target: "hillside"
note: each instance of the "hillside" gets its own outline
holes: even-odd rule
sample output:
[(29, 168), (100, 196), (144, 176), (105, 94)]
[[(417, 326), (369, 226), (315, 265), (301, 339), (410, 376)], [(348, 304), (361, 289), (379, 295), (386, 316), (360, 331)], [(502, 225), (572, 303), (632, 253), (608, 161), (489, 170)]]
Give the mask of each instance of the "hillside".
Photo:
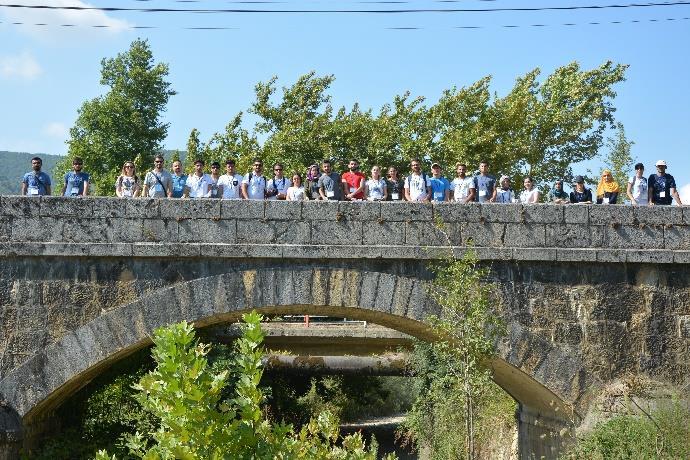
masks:
[(22, 178), (25, 173), (31, 171), (31, 158), (38, 156), (42, 158), (43, 162), (43, 170), (49, 174), (53, 180), (53, 170), (56, 164), (62, 157), (57, 155), (40, 154), (0, 151), (0, 165), (3, 165), (0, 169), (0, 194), (6, 195), (11, 194), (15, 195), (20, 193), (20, 183)]

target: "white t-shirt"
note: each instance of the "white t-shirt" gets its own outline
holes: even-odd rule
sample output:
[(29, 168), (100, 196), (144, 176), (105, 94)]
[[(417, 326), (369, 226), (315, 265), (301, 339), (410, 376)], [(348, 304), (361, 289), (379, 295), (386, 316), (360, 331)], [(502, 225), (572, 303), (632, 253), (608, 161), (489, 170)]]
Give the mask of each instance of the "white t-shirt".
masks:
[(381, 178), (378, 180), (370, 179), (365, 182), (365, 186), (367, 191), (367, 195), (366, 198), (371, 201), (383, 200), (384, 196), (384, 191), (386, 187), (386, 181)]
[(240, 191), (241, 185), (243, 179), (240, 174), (236, 174), (233, 176), (226, 174), (220, 177), (218, 181), (218, 185), (223, 187), (223, 199), (241, 199), (241, 195)]
[(633, 197), (638, 205), (648, 205), (648, 186), (647, 179), (644, 177), (638, 178), (636, 175), (629, 178), (628, 183), (633, 185), (631, 189)]
[(470, 189), (475, 189), (474, 181), (472, 177), (460, 178), (456, 177), (451, 184), (453, 188), (454, 196), (454, 201), (465, 201), (470, 194)]
[(187, 179), (186, 185), (189, 189), (189, 198), (201, 198), (210, 196), (210, 186), (213, 182), (212, 178), (208, 174), (204, 174), (200, 177), (195, 174), (190, 174)]
[(411, 201), (424, 201), (427, 197), (427, 187), (431, 188), (431, 182), (428, 175), (425, 182), (424, 175), (419, 175), (411, 174), (405, 179), (404, 188), (409, 190)]
[[(270, 192), (276, 190), (281, 194), (286, 194), (288, 188), (292, 186), (291, 180), (285, 177), (278, 179), (274, 178), (268, 181), (267, 186), (267, 190)], [(277, 200), (278, 198), (277, 193), (267, 198), (269, 200)]]
[(286, 199), (290, 201), (299, 201), (307, 199), (304, 187), (290, 186), (285, 193), (286, 193)]
[(529, 191), (527, 190), (523, 190), (520, 194), (520, 202), (524, 204), (532, 203), (536, 203), (536, 198), (539, 192), (537, 188), (533, 188), (533, 189)]
[(247, 173), (243, 178), (242, 183), (247, 184), (247, 191), (248, 199), (259, 200), (264, 200), (267, 182), (265, 177), (261, 175), (256, 175), (252, 173)]

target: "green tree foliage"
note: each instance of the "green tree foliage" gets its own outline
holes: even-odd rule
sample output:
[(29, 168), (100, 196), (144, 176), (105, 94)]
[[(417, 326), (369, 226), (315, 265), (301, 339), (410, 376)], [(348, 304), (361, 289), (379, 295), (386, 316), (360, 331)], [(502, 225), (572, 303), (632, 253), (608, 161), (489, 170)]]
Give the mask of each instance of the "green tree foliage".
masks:
[(114, 195), (114, 183), (124, 161), (135, 161), (139, 170), (150, 167), (153, 157), (161, 148), (161, 143), (166, 137), (169, 124), (161, 122), (161, 117), (171, 96), (175, 94), (166, 78), (169, 70), (167, 64), (154, 62), (153, 54), (147, 41), (139, 39), (131, 43), (129, 50), (110, 59), (103, 59), (101, 63), (101, 84), (109, 88), (107, 93), (83, 103), (78, 113), (78, 117), (70, 132), (67, 157), (61, 166), (62, 174), (70, 169), (72, 157), (78, 156), (84, 159), (84, 170), (92, 175), (92, 182), (96, 188), (95, 192), (102, 195)]
[(619, 122), (616, 126), (615, 136), (607, 140), (607, 146), (609, 150), (608, 154), (605, 158), (605, 167), (611, 171), (614, 179), (619, 185), (622, 194), (627, 190), (627, 180), (629, 176), (633, 174), (634, 160), (631, 154), (631, 149), (634, 144), (634, 142), (627, 139), (623, 124)]
[[(384, 166), (394, 165), (405, 171), (410, 158), (421, 157), (425, 162), (437, 161), (450, 169), (459, 160), (476, 169), (481, 159), (489, 159), (493, 171), (509, 174), (518, 184), (527, 173), (542, 181), (573, 177), (571, 164), (595, 158), (603, 142), (603, 133), (614, 123), (613, 86), (624, 80), (625, 66), (607, 62), (592, 70), (582, 70), (577, 63), (567, 64), (539, 82), (540, 70), (536, 69), (517, 79), (515, 86), (505, 97), (492, 96), (490, 89), (491, 77), (486, 77), (467, 87), (445, 90), (435, 104), (427, 105), (425, 97), (412, 97), (409, 92), (395, 96), (377, 112), (361, 109), (357, 103), (351, 108), (334, 109), (328, 90), (336, 78), (332, 75), (320, 77), (313, 72), (302, 76), (291, 86), (283, 88), (279, 95), (276, 77), (255, 86), (256, 97), (249, 111), (258, 118), (251, 133), (241, 127), (242, 112), (232, 119), (225, 132), (213, 135), (207, 143), (201, 143), (199, 148), (216, 159), (236, 154), (242, 171), (248, 167), (253, 156), (261, 156), (267, 164), (280, 160), (290, 169), (302, 170), (312, 163), (328, 157), (334, 160), (336, 169), (343, 169), (351, 156), (360, 159), (364, 170), (376, 164)], [(259, 145), (258, 138), (265, 140)]]
[[(157, 368), (144, 376), (136, 387), (139, 391), (137, 399), (145, 409), (160, 419), (160, 427), (151, 434), (152, 442), (143, 434), (137, 433), (129, 438), (130, 456), (147, 460), (162, 459), (257, 459), (272, 458), (297, 459), (376, 459), (376, 453), (366, 449), (360, 435), (347, 436), (336, 446), (339, 437), (337, 420), (326, 411), (296, 432), (290, 425), (273, 424), (266, 419), (260, 407), (265, 397), (258, 386), (262, 375), (261, 365), (263, 333), (260, 326), (261, 315), (253, 313), (242, 316), (246, 325), (241, 339), (237, 340), (235, 346), (237, 354), (232, 367), (236, 378), (233, 398), (224, 400), (222, 396), (230, 376), (230, 370), (214, 372), (209, 368), (207, 356), (211, 347), (198, 342), (192, 326), (184, 322), (157, 330), (154, 335), (153, 357)], [(99, 451), (97, 460), (111, 459), (105, 451)]]
[(430, 293), (440, 306), (442, 314), (429, 320), (439, 338), (432, 343), (416, 343), (411, 366), (420, 389), (419, 396), (406, 420), (405, 436), (435, 459), (474, 459), (487, 449), (497, 428), (513, 425), (515, 403), (492, 382), (492, 373), (488, 365), (495, 352), (495, 342), (504, 332), (504, 327), (491, 307), (489, 296), (491, 286), (483, 282), (488, 272), (479, 266), (476, 256), (471, 250), (461, 259), (449, 258), (432, 266), (435, 278), (430, 287)]

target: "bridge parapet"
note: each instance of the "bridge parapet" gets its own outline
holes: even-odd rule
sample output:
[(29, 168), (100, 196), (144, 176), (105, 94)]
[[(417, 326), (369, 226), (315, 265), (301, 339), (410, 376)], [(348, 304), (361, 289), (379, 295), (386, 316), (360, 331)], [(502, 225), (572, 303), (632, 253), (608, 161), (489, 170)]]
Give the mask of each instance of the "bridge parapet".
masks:
[[(261, 258), (348, 259), (433, 259), (448, 254), (449, 247), (459, 251), (474, 246), (480, 259), (569, 262), (690, 263), (690, 207), (645, 207), (593, 205), (408, 203), (378, 202), (318, 202), (194, 200), (39, 197), (2, 196), (0, 200), (0, 256), (110, 256), (159, 257), (169, 255), (179, 257)], [(438, 229), (438, 221), (444, 222), (444, 230)]]

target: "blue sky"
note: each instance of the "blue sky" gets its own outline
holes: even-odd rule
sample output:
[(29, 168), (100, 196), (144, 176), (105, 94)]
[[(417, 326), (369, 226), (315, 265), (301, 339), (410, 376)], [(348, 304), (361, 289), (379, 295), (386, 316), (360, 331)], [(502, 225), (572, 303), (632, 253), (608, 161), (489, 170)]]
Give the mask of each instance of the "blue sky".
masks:
[[(126, 50), (133, 38), (148, 38), (156, 59), (169, 63), (172, 86), (179, 94), (172, 98), (164, 118), (171, 124), (166, 148), (184, 148), (191, 128), (199, 129), (204, 139), (222, 128), (238, 110), (246, 110), (253, 99), (253, 85), (276, 74), (286, 86), (308, 71), (337, 76), (331, 91), (335, 107), (356, 103), (376, 109), (407, 89), (434, 102), (445, 88), (468, 85), (488, 74), (493, 75), (493, 90), (501, 96), (511, 88), (515, 78), (538, 66), (545, 76), (563, 64), (578, 60), (583, 68), (592, 68), (607, 60), (630, 65), (625, 82), (617, 86), (616, 116), (625, 126), (628, 137), (635, 142), (632, 154), (652, 172), (655, 160), (664, 158), (680, 186), (690, 195), (689, 141), (686, 132), (690, 126), (690, 64), (687, 47), (690, 42), (690, 4), (635, 8), (586, 9), (561, 11), (364, 14), (360, 13), (161, 13), (40, 10), (0, 7), (0, 98), (3, 108), (0, 118), (0, 150), (64, 154), (67, 135), (82, 102), (105, 91), (99, 84), (100, 60)], [(382, 2), (333, 0), (246, 2), (219, 0), (176, 1), (172, 0), (18, 0), (12, 3), (35, 5), (151, 8), (381, 10), (404, 9), (470, 9), (604, 5), (629, 3), (610, 0), (482, 0)], [(190, 30), (186, 27), (228, 27), (232, 30)], [(153, 26), (157, 28), (132, 30), (131, 26)], [(597, 169), (598, 162), (581, 166)], [(460, 29), (471, 25), (479, 29)]]

